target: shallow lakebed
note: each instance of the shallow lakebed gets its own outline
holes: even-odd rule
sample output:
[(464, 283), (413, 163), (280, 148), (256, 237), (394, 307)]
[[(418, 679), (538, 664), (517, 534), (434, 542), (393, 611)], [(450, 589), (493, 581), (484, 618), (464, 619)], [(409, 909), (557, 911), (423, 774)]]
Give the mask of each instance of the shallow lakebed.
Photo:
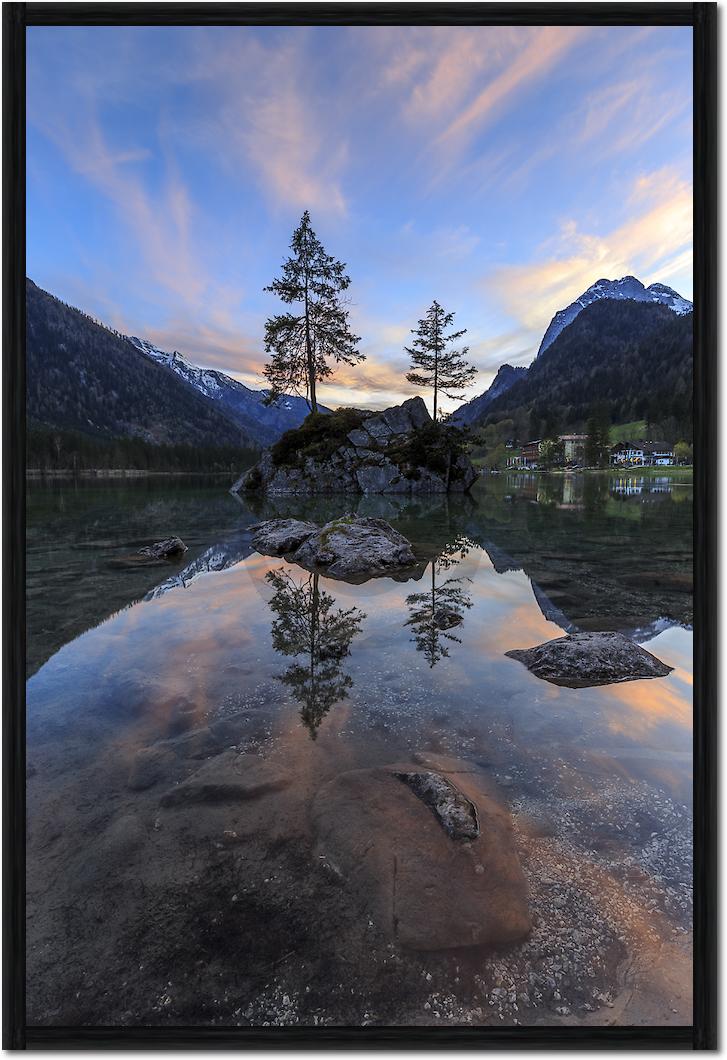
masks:
[[(30, 1024), (405, 1025), (687, 1023), (691, 1021), (691, 885), (692, 489), (667, 471), (661, 477), (501, 475), (480, 479), (469, 496), (454, 498), (234, 498), (225, 479), (30, 483), (28, 489), (28, 1020)], [(320, 840), (320, 794), (346, 773), (389, 766), (415, 770), (425, 763), (457, 763), (487, 784), (512, 821), (513, 840), (527, 885), (532, 932), (516, 945), (424, 950), (403, 946), (364, 882), (343, 875)], [(418, 562), (405, 580), (382, 577), (354, 586), (254, 552), (249, 527), (262, 518), (291, 517), (323, 522), (351, 511), (384, 518), (412, 542)], [(563, 688), (540, 680), (506, 654), (576, 630), (620, 630), (674, 669), (665, 677), (590, 688)], [(238, 754), (259, 758), (272, 777), (253, 798), (228, 798), (189, 780)], [(174, 533), (190, 546), (182, 558), (150, 567), (124, 566), (128, 553)], [(313, 630), (329, 647), (313, 659), (306, 647)], [(388, 828), (386, 810), (371, 831)]]

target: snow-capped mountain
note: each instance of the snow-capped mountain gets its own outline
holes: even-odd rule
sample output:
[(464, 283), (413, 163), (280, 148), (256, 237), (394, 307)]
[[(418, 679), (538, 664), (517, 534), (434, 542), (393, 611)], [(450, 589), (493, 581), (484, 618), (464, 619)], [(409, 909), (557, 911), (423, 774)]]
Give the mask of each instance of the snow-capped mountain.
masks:
[(460, 426), (465, 426), (481, 419), (487, 408), (494, 400), (506, 392), (515, 383), (526, 375), (528, 369), (524, 367), (514, 367), (508, 364), (503, 364), (499, 369), (493, 381), (488, 390), (462, 405), (452, 414), (451, 421)]
[(550, 346), (557, 337), (579, 314), (585, 307), (600, 299), (628, 299), (643, 302), (651, 302), (664, 304), (679, 316), (693, 311), (693, 304), (671, 288), (661, 283), (654, 283), (647, 287), (634, 276), (626, 276), (616, 280), (600, 279), (590, 287), (577, 299), (564, 309), (558, 311), (552, 319), (546, 331), (538, 351), (538, 357)]
[(129, 341), (149, 358), (173, 372), (201, 394), (220, 405), (228, 417), (244, 428), (262, 444), (270, 445), (285, 431), (299, 426), (308, 414), (309, 408), (305, 400), (295, 396), (285, 396), (274, 406), (264, 406), (266, 391), (253, 389), (217, 370), (200, 368), (187, 362), (177, 350), (171, 353), (162, 350), (145, 340), (135, 336), (128, 336)]

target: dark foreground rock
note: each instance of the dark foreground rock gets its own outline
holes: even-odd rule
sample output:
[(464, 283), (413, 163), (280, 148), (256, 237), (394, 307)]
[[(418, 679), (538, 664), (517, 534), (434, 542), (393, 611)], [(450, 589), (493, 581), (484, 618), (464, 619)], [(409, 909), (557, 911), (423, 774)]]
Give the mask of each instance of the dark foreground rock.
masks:
[(319, 791), (313, 803), (312, 818), (317, 838), (316, 854), (342, 879), (342, 885), (353, 890), (378, 924), (403, 945), (420, 951), (513, 943), (525, 937), (531, 928), (526, 884), (516, 852), (509, 813), (479, 771), (467, 771), (463, 765), (463, 772), (444, 772), (408, 765), (345, 772)]
[(666, 676), (673, 669), (621, 634), (614, 632), (587, 632), (573, 634), (547, 642), (528, 650), (512, 650), (505, 653), (508, 657), (521, 661), (535, 676), (555, 684), (568, 687), (584, 687)]
[(378, 414), (341, 410), (288, 433), (233, 485), (232, 492), (261, 491), (270, 494), (442, 494), (468, 491), (478, 476), (464, 450), (460, 432), (434, 424), (422, 399), (415, 397)]
[(132, 569), (157, 566), (162, 567), (170, 561), (176, 560), (189, 549), (179, 537), (175, 536), (142, 548), (135, 553), (113, 558), (108, 562), (110, 566), (120, 569)]
[(189, 549), (179, 537), (174, 536), (164, 540), (142, 548), (137, 552), (141, 556), (145, 556), (154, 559), (165, 559), (180, 556)]
[(411, 545), (407, 539), (382, 519), (345, 515), (318, 528), (315, 524), (296, 520), (270, 520), (253, 526), (252, 544), (261, 554), (278, 556), (282, 555), (310, 571), (321, 572), (335, 578), (356, 579), (390, 574), (415, 566), (416, 558)]

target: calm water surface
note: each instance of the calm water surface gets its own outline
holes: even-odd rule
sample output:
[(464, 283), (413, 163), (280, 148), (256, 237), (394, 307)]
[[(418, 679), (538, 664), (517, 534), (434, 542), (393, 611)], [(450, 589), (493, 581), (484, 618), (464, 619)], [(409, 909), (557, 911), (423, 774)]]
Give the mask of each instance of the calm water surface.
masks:
[[(29, 1017), (33, 1023), (191, 1022), (250, 1023), (613, 1021), (624, 964), (639, 956), (652, 968), (665, 953), (683, 1000), (642, 1019), (683, 1020), (688, 977), (691, 887), (692, 483), (665, 473), (661, 476), (492, 476), (458, 499), (322, 498), (248, 502), (228, 495), (223, 480), (158, 480), (30, 483), (28, 493), (28, 581)], [(307, 807), (320, 785), (346, 770), (409, 759), (417, 753), (445, 754), (477, 763), (505, 795), (513, 812), (537, 921), (531, 947), (464, 965), (396, 953), (365, 912), (314, 872)], [(255, 553), (248, 526), (276, 514), (324, 521), (352, 508), (384, 517), (411, 540), (420, 563), (408, 580), (375, 579), (358, 586), (309, 574), (290, 563)], [(506, 654), (576, 630), (619, 629), (674, 668), (667, 678), (586, 689), (560, 688), (539, 680)], [(231, 746), (285, 764), (295, 776), (291, 790), (265, 820), (226, 820), (222, 810), (163, 811), (163, 795), (207, 760)], [(190, 545), (181, 561), (140, 568), (125, 560), (142, 545), (173, 534)], [(556, 885), (568, 911), (570, 963), (548, 955), (548, 939), (567, 929), (550, 922)], [(490, 992), (498, 979), (519, 1002), (493, 1002)], [(398, 962), (386, 985), (381, 982), (381, 962)], [(547, 820), (548, 841), (526, 822)]]

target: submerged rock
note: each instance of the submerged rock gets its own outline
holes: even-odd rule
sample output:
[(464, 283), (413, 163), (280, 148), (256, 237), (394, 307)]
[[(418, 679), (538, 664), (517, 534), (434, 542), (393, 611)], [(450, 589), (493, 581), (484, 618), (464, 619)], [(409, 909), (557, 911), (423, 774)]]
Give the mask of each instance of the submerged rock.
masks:
[(174, 536), (167, 539), (139, 549), (138, 555), (155, 559), (165, 559), (181, 555), (189, 549), (179, 537)]
[(509, 812), (498, 800), (483, 773), (463, 770), (445, 776), (407, 764), (342, 773), (318, 792), (312, 807), (318, 859), (326, 861), (376, 920), (378, 928), (389, 931), (400, 944), (420, 951), (513, 943), (525, 937), (531, 928), (526, 884), (516, 851)]
[(360, 517), (348, 514), (329, 522), (320, 528), (312, 523), (290, 520), (269, 520), (256, 526), (252, 542), (258, 551), (266, 555), (282, 555), (308, 570), (326, 573), (332, 577), (354, 579), (389, 574), (416, 565), (416, 558), (411, 545), (406, 538), (383, 519)]
[(150, 748), (141, 748), (134, 757), (127, 782), (130, 789), (136, 791), (142, 791), (152, 786), (167, 776), (174, 761), (174, 754), (167, 748)]
[(279, 791), (290, 783), (290, 774), (281, 766), (251, 754), (242, 754), (234, 750), (230, 750), (211, 758), (186, 780), (169, 790), (161, 799), (161, 805), (167, 807), (197, 803), (211, 803), (252, 799), (271, 792)]
[(512, 650), (505, 653), (508, 657), (521, 661), (535, 676), (555, 684), (570, 687), (585, 687), (640, 679), (666, 676), (673, 668), (663, 663), (653, 655), (617, 632), (587, 632), (571, 634), (526, 650)]

